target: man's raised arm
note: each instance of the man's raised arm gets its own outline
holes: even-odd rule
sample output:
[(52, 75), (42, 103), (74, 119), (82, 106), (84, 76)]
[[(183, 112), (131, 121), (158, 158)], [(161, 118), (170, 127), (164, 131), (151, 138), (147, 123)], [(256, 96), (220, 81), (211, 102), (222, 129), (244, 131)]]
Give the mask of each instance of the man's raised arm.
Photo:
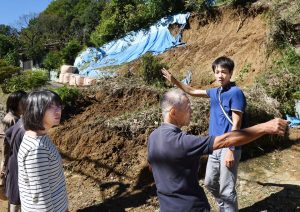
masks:
[(200, 97), (204, 97), (208, 98), (208, 94), (207, 96), (206, 90), (197, 89), (192, 87), (188, 85), (186, 85), (177, 80), (167, 69), (164, 68), (161, 70), (164, 77), (165, 78), (170, 82), (175, 85), (186, 93), (192, 96)]

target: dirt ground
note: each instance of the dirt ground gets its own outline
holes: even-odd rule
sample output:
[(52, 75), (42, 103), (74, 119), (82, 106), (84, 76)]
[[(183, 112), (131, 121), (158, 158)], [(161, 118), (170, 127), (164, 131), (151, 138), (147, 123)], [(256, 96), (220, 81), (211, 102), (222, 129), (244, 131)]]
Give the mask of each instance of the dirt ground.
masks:
[[(157, 88), (141, 85), (134, 77), (123, 80), (106, 80), (106, 83), (99, 83), (97, 88), (92, 87), (84, 93), (88, 99), (88, 103), (84, 102), (76, 112), (68, 111), (73, 115), (51, 131), (51, 136), (54, 142), (58, 147), (63, 157), (70, 207), (70, 211), (157, 211), (159, 207), (152, 176), (147, 166), (146, 156), (147, 137), (154, 128), (158, 126), (161, 120), (158, 108), (158, 99), (161, 91)], [(183, 40), (188, 44), (170, 50), (161, 55), (162, 59), (170, 65), (171, 71), (180, 79), (187, 70), (192, 70), (193, 74), (192, 84), (199, 86), (214, 86), (210, 64), (215, 58), (222, 55), (226, 55), (233, 58), (236, 64), (234, 76), (242, 86), (251, 85), (255, 76), (265, 69), (268, 63), (266, 52), (267, 38), (267, 29), (262, 12), (259, 8), (246, 15), (239, 12), (225, 9), (220, 11), (219, 17), (205, 22), (203, 18), (192, 16), (188, 27), (183, 34)], [(300, 157), (300, 130), (290, 130), (290, 139), (284, 147), (273, 148), (269, 153), (257, 154), (241, 162), (237, 186), (241, 211), (300, 211)], [(196, 108), (204, 114), (198, 114), (197, 120), (203, 121), (198, 126), (208, 126), (207, 107)], [(0, 196), (0, 212), (5, 211), (7, 202)], [(216, 209), (213, 199), (209, 197), (213, 210)], [(197, 129), (204, 134), (206, 129)], [(136, 67), (136, 63), (132, 63), (128, 66)], [(198, 183), (203, 184), (202, 178)]]
[[(239, 196), (239, 205), (240, 211), (247, 211), (251, 212), (264, 211), (300, 211), (300, 168), (298, 165), (300, 162), (300, 130), (292, 130), (291, 137), (299, 141), (286, 141), (294, 143), (289, 149), (277, 150), (260, 157), (241, 162), (239, 169), (239, 175), (237, 185), (237, 189)], [(96, 180), (81, 174), (77, 174), (67, 171), (66, 174), (67, 178), (70, 202), (72, 210), (85, 211), (135, 211), (139, 212), (146, 211), (158, 211), (158, 206), (157, 197), (155, 193), (155, 188), (151, 180), (143, 183), (140, 188), (132, 190), (130, 188), (132, 183), (139, 184), (123, 174), (122, 183), (115, 178), (111, 177), (109, 182), (104, 184)], [(145, 169), (135, 169), (141, 172), (141, 177), (151, 178), (151, 174)], [(212, 212), (218, 210), (212, 197), (206, 192), (209, 196), (209, 200), (212, 206)], [(203, 186), (203, 178), (198, 182)], [(143, 167), (142, 163), (139, 167)]]
[[(300, 211), (300, 168), (298, 165), (300, 162), (300, 130), (292, 129), (290, 136), (292, 145), (288, 149), (276, 150), (257, 158), (254, 158), (241, 162), (239, 169), (239, 175), (237, 183), (237, 189), (239, 197), (239, 205), (240, 211), (248, 212), (263, 211)], [(137, 164), (130, 172), (135, 171), (140, 173), (140, 179), (134, 179), (126, 174), (122, 174), (115, 172), (102, 180), (96, 179), (87, 175), (73, 170), (69, 168), (71, 162), (65, 161), (65, 176), (66, 176), (70, 207), (71, 211), (135, 211), (139, 212), (146, 211), (152, 212), (158, 210), (158, 204), (154, 186), (151, 176), (147, 169), (143, 168), (145, 164)], [(0, 200), (0, 212), (6, 211), (6, 203), (1, 195)], [(206, 192), (212, 207), (212, 211), (217, 211), (213, 198)], [(198, 182), (203, 186), (203, 178)], [(127, 150), (132, 154), (135, 152)]]

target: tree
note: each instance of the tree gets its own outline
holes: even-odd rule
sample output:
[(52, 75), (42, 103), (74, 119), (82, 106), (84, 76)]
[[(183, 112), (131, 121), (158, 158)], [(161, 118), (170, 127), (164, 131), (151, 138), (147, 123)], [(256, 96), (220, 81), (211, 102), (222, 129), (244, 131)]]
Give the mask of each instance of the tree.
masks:
[(15, 74), (19, 72), (20, 68), (18, 67), (13, 66), (6, 63), (4, 60), (0, 59), (0, 84), (3, 84), (7, 79), (11, 77)]
[(7, 53), (11, 52), (15, 52), (17, 49), (19, 44), (18, 39), (18, 33), (16, 29), (6, 25), (0, 25), (0, 58), (3, 58)]
[(165, 1), (159, 0), (113, 0), (107, 3), (104, 9), (101, 14), (101, 20), (95, 30), (91, 35), (91, 40), (96, 46), (100, 46), (109, 41), (119, 38), (123, 36), (130, 31), (134, 31), (139, 29), (148, 27), (159, 19), (166, 15), (170, 14), (184, 10), (184, 0), (177, 0), (173, 1), (169, 0)]
[(66, 46), (63, 50), (62, 48), (62, 53), (63, 59), (66, 64), (73, 64), (77, 55), (81, 49), (81, 47), (80, 43), (76, 40), (71, 40)]
[(62, 60), (62, 56), (60, 52), (58, 51), (52, 51), (50, 52), (49, 52), (46, 56), (43, 61), (43, 65), (46, 69), (50, 70), (52, 69), (56, 69), (60, 67), (60, 64), (61, 66), (63, 62)]
[(40, 27), (39, 27), (37, 18), (33, 18), (35, 19), (30, 20), (29, 25), (27, 28), (22, 29), (21, 33), (20, 34), (20, 42), (22, 43), (23, 49), (24, 52), (27, 57), (33, 59), (34, 63), (37, 63), (41, 61), (41, 59), (45, 53), (45, 50), (43, 46), (42, 39), (42, 33)]

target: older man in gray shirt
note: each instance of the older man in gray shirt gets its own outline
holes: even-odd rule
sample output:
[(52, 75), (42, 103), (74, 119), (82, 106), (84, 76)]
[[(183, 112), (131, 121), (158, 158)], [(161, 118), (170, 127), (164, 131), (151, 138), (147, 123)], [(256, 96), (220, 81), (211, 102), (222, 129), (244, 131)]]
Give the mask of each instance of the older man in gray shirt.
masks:
[(239, 146), (250, 142), (266, 134), (275, 134), (284, 135), (287, 124), (287, 121), (280, 119), (276, 119), (241, 130), (226, 133), (220, 136), (194, 136), (181, 131), (181, 127), (189, 125), (191, 118), (192, 111), (190, 105), (190, 101), (184, 92), (174, 89), (164, 94), (161, 101), (161, 107), (164, 121), (161, 126), (154, 130), (149, 137), (148, 144), (148, 160), (152, 170), (156, 186), (161, 212), (190, 212), (210, 211), (210, 206), (203, 190), (199, 185), (197, 176), (199, 167), (199, 159), (201, 155), (212, 153), (213, 150), (231, 146)]

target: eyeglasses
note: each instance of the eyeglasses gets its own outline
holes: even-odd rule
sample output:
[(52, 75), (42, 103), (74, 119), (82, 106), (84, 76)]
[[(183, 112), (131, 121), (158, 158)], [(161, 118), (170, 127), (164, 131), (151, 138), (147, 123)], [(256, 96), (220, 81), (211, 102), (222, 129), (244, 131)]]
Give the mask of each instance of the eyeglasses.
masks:
[(65, 108), (63, 107), (65, 106), (61, 105), (56, 106), (58, 105), (53, 105), (49, 106), (49, 109), (55, 112), (59, 112), (63, 110)]

